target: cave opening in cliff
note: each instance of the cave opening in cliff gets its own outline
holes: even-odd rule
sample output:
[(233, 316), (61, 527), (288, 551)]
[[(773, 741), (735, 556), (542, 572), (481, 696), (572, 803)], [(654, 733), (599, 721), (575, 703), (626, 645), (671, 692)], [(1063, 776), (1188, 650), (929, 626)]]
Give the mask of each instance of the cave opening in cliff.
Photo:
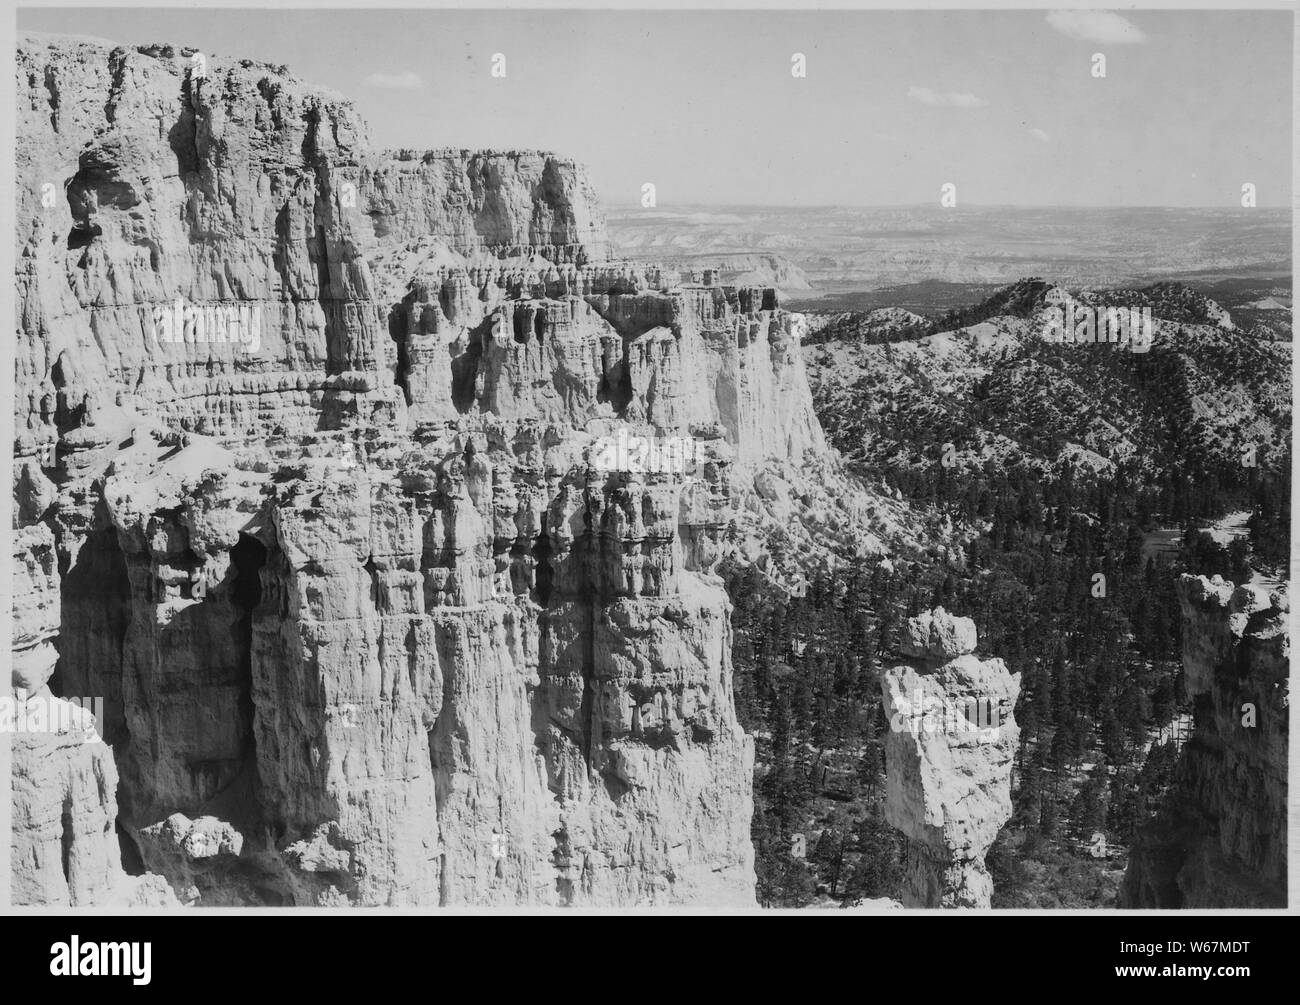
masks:
[(268, 550), (259, 540), (245, 533), (241, 533), (236, 544), (231, 550), (231, 558), (236, 574), (232, 583), (231, 600), (242, 611), (250, 615), (261, 599), (262, 591), (260, 573), (267, 561)]
[(48, 686), (56, 697), (91, 695), (103, 698), (103, 721), (96, 723), (99, 733), (120, 759), (129, 739), (122, 697), (123, 653), (127, 631), (132, 615), (132, 589), (126, 562), (115, 529), (110, 524), (88, 533), (75, 555), (75, 563), (68, 564), (67, 549), (59, 548), (60, 580), (60, 631), (54, 641), (59, 656)]
[(114, 825), (123, 871), (129, 875), (136, 876), (145, 874), (146, 870), (142, 855), (135, 840), (119, 819)]
[(243, 737), (242, 765), (238, 778), (256, 779), (256, 743), (254, 725), (254, 706), (252, 684), (252, 633), (254, 613), (262, 598), (261, 574), (268, 561), (268, 548), (257, 539), (242, 532), (230, 553), (234, 576), (230, 592), (231, 602), (240, 613), (233, 627), (237, 651), (239, 655), (237, 708)]
[(513, 320), (514, 340), (518, 343), (527, 343), (529, 339), (530, 329), (527, 313), (523, 310), (517, 308), (513, 314)]
[(69, 373), (68, 353), (61, 353), (50, 368), (50, 380), (57, 392), (55, 398), (54, 423), (61, 436), (81, 426), (86, 408), (84, 402), (75, 403), (75, 396), (68, 392), (70, 385), (75, 386), (75, 372)]
[(389, 334), (396, 346), (397, 357), (394, 383), (402, 391), (406, 405), (411, 405), (412, 401), (410, 386), (410, 372), (411, 366), (403, 306), (400, 302), (393, 305), (389, 314)]
[(623, 359), (611, 369), (602, 374), (597, 391), (597, 402), (609, 403), (617, 414), (621, 415), (630, 403), (634, 395), (634, 390), (625, 346)]
[(491, 315), (468, 334), (464, 341), (458, 340), (448, 343), (447, 348), (451, 358), (452, 387), (451, 392), (453, 405), (458, 413), (466, 415), (474, 405), (476, 397), (476, 386), (483, 341), (491, 339), (495, 315)]
[(66, 245), (68, 250), (77, 250), (86, 248), (96, 237), (102, 236), (102, 230), (97, 224), (76, 223), (69, 232)]

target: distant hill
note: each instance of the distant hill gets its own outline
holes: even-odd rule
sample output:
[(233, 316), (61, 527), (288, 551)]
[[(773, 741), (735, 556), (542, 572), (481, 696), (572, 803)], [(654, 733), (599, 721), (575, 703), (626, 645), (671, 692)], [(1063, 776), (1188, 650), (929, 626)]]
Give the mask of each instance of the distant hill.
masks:
[[(871, 471), (936, 468), (949, 442), (953, 467), (979, 467), (987, 463), (1024, 464), (1045, 475), (1086, 458), (1088, 466), (1110, 477), (1124, 471), (1165, 490), (1194, 477), (1199, 499), (1241, 482), (1242, 460), (1249, 448), (1259, 471), (1274, 471), (1290, 462), (1290, 345), (1258, 331), (1238, 331), (1228, 312), (1201, 293), (1176, 283), (1161, 283), (1142, 289), (1068, 294), (1037, 278), (1015, 282), (979, 303), (947, 313), (920, 332), (865, 341), (857, 332), (871, 329), (873, 314), (838, 314), (806, 340), (805, 355), (819, 416), (834, 445)], [(1054, 344), (1043, 340), (1039, 316), (1051, 296), (1074, 296), (1079, 303), (1151, 307), (1156, 338), (1150, 351), (1137, 354), (1115, 345)]]

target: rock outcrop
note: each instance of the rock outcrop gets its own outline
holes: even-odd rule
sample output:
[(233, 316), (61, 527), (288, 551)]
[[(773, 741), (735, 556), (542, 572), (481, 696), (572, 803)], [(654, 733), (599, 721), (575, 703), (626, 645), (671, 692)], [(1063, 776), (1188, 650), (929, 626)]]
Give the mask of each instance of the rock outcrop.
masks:
[(885, 819), (906, 837), (904, 907), (990, 907), (993, 884), (983, 859), (1011, 812), (1011, 771), (1020, 733), (1013, 716), (1021, 675), (1010, 673), (1001, 659), (981, 660), (973, 654), (977, 641), (974, 622), (937, 609), (909, 619), (898, 648), (906, 661), (885, 670), (881, 687), (891, 730), (885, 740), (886, 776)]
[(116, 769), (112, 752), (98, 732), (92, 708), (84, 704), (80, 696), (70, 701), (52, 695), (49, 684), (59, 658), (55, 645), (59, 632), (60, 600), (54, 537), (44, 524), (33, 524), (14, 531), (13, 562), (14, 630), (10, 687), (0, 696), (0, 729), (12, 745), (12, 898), (15, 903), (81, 907), (108, 902), (160, 906), (175, 904), (175, 899), (159, 877), (130, 877), (121, 868), (117, 834)]
[[(15, 530), (13, 548), (14, 629), (11, 680), (0, 701), (0, 730), (12, 736), (13, 837), (11, 851), (14, 902), (79, 906), (102, 901), (123, 879), (114, 829), (116, 814), (114, 795), (116, 777), (111, 752), (82, 713), (65, 715), (62, 725), (48, 723), (48, 712), (67, 713), (71, 706), (52, 696), (48, 685), (59, 657), (54, 643), (59, 631), (60, 597), (54, 538), (48, 527), (38, 524)], [(16, 471), (15, 478), (20, 485), (29, 473)]]
[(1194, 700), (1194, 731), (1182, 751), (1174, 781), (1157, 815), (1140, 833), (1130, 854), (1119, 906), (1138, 908), (1273, 908), (1287, 905), (1287, 779), (1289, 724), (1289, 600), (1284, 587), (1271, 592), (1257, 585), (1235, 586), (1219, 578), (1183, 575), (1177, 585), (1183, 620), (1183, 654), (1187, 694)]
[[(802, 317), (781, 310), (772, 289), (723, 287), (652, 266), (608, 261), (601, 215), (581, 167), (546, 153), (374, 152), (351, 105), (274, 67), (178, 50), (31, 36), (18, 49), (18, 312), (15, 490), (20, 555), (18, 668), (62, 694), (102, 696), (104, 748), (18, 752), (19, 841), (40, 849), (32, 864), (15, 855), (16, 888), (26, 903), (107, 903), (117, 894), (114, 822), (131, 872), (163, 877), (182, 902), (201, 904), (753, 904), (752, 743), (737, 723), (732, 702), (730, 605), (714, 566), (754, 522), (781, 522), (798, 499), (838, 527), (843, 483), (830, 471), (799, 355)], [(598, 462), (598, 444), (619, 429), (642, 438), (692, 437), (701, 459), (691, 470)], [(98, 833), (92, 865), (52, 871), (54, 832), (77, 845)], [(823, 484), (797, 485), (803, 465), (828, 470)]]

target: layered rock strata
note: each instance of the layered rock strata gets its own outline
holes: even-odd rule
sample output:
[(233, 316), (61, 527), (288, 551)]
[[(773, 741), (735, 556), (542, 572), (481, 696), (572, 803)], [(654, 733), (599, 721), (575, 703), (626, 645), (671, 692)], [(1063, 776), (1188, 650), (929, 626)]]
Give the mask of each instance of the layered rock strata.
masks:
[(1013, 715), (1021, 677), (1010, 673), (1001, 658), (982, 660), (974, 655), (977, 640), (974, 622), (937, 609), (908, 620), (900, 645), (901, 663), (886, 669), (882, 677), (883, 704), (891, 726), (885, 742), (886, 774), (885, 819), (906, 837), (904, 907), (989, 908), (993, 884), (983, 859), (1002, 826), (1011, 816), (1011, 772), (1020, 732)]
[(1271, 908), (1287, 906), (1287, 775), (1289, 728), (1289, 601), (1285, 586), (1272, 590), (1256, 585), (1236, 586), (1217, 577), (1182, 575), (1177, 585), (1183, 620), (1183, 654), (1186, 692), (1194, 702), (1194, 731), (1181, 752), (1174, 781), (1156, 817), (1140, 832), (1131, 852), (1119, 905), (1137, 908)]
[[(582, 168), (546, 153), (373, 152), (352, 106), (271, 66), (172, 49), (31, 36), (19, 47), (18, 376), (15, 482), (19, 573), (39, 584), (16, 610), (21, 674), (47, 678), (55, 694), (102, 696), (99, 751), (17, 753), (18, 798), (45, 802), (14, 817), (40, 855), (14, 857), (16, 887), (25, 903), (106, 903), (117, 897), (114, 823), (128, 873), (162, 877), (183, 902), (201, 904), (753, 904), (752, 749), (732, 705), (730, 606), (714, 566), (746, 520), (780, 520), (801, 465), (827, 463), (798, 351), (803, 318), (781, 310), (771, 289), (720, 287), (652, 266), (607, 261), (602, 220)], [(700, 447), (691, 467), (647, 463), (654, 450), (608, 465), (602, 445), (618, 432), (639, 442), (688, 437)], [(55, 832), (64, 846), (100, 839), (83, 866), (50, 867)]]
[(54, 537), (46, 525), (33, 524), (14, 531), (13, 559), (14, 632), (10, 687), (0, 696), (0, 721), (12, 754), (12, 896), (14, 903), (82, 907), (108, 902), (158, 906), (175, 905), (175, 898), (159, 877), (130, 877), (122, 870), (117, 832), (116, 771), (112, 750), (99, 735), (91, 695), (65, 699), (54, 696), (49, 685), (59, 657), (55, 645), (59, 632), (60, 600)]

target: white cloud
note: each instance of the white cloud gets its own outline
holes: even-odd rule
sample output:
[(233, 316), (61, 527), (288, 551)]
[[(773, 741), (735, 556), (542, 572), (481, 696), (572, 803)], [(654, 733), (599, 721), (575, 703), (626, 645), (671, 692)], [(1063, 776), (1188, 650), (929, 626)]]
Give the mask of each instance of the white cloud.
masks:
[(417, 89), (422, 86), (422, 81), (419, 75), (411, 71), (396, 73), (385, 72), (381, 71), (373, 73), (365, 77), (362, 81), (363, 86), (387, 89), (406, 90)]
[(1145, 42), (1148, 38), (1136, 25), (1112, 11), (1098, 10), (1055, 10), (1047, 14), (1046, 18), (1049, 24), (1059, 32), (1076, 39), (1109, 44), (1135, 44)]
[(1050, 134), (1043, 130), (1035, 127), (1029, 130), (1031, 136), (1042, 142), (1050, 142)]
[(947, 92), (939, 92), (927, 87), (910, 86), (908, 92), (908, 97), (930, 106), (941, 107), (972, 108), (988, 106), (988, 101), (969, 93)]

